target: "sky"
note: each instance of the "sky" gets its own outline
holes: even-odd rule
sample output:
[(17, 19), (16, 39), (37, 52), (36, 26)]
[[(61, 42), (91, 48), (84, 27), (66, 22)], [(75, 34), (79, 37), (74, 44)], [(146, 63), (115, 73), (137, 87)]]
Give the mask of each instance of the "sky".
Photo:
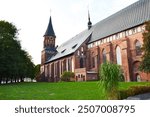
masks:
[(0, 20), (4, 20), (12, 23), (16, 26), (19, 31), (18, 40), (20, 40), (23, 49), (25, 49), (32, 57), (34, 63), (36, 64), (40, 64), (41, 62), (41, 52), (43, 48), (43, 40), (44, 40), (43, 36), (47, 28), (49, 21), (50, 15), (52, 18), (52, 22), (53, 26), (56, 36), (56, 45), (60, 45), (63, 43), (76, 35), (87, 28), (88, 16), (88, 9), (89, 9), (91, 20), (93, 25), (98, 22), (104, 19), (118, 11), (135, 2), (139, 0), (0, 0)]

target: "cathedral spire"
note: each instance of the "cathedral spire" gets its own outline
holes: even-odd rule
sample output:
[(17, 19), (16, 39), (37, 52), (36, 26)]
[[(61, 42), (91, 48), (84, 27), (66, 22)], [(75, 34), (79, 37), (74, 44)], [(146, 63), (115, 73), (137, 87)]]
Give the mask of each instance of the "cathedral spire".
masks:
[(92, 22), (90, 20), (90, 14), (88, 9), (88, 31), (92, 26)]
[(55, 33), (53, 29), (52, 20), (50, 15), (49, 23), (46, 31), (44, 35), (45, 36), (51, 36), (56, 37)]

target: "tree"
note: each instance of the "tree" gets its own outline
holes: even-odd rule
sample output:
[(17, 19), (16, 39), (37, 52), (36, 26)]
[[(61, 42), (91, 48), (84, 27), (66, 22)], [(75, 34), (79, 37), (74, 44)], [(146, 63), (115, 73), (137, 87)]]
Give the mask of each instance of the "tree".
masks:
[(101, 64), (99, 73), (100, 81), (99, 86), (100, 84), (100, 88), (102, 88), (104, 93), (105, 93), (108, 99), (117, 99), (118, 97), (118, 86), (121, 75), (121, 70), (119, 65), (108, 62)]
[(40, 81), (40, 64), (36, 65), (35, 64), (34, 71), (35, 75), (35, 79), (38, 81)]
[(74, 77), (74, 73), (69, 71), (68, 72), (66, 71), (64, 72), (63, 73), (61, 77), (61, 80), (64, 81), (70, 81), (70, 79)]
[(14, 41), (16, 37), (17, 33), (17, 30), (15, 26), (10, 23), (4, 21), (0, 21), (0, 56), (1, 54), (0, 59), (0, 75), (1, 73), (0, 79), (3, 80), (3, 78), (6, 82), (7, 84), (8, 78), (9, 77), (11, 76), (9, 75), (15, 73), (11, 70), (14, 70), (13, 67), (14, 69), (13, 65), (15, 61), (14, 60), (15, 58), (13, 57), (17, 52), (14, 51), (18, 49), (18, 46), (20, 49), (20, 46), (18, 42), (16, 41)]
[(31, 57), (26, 51), (21, 49), (21, 45), (19, 41), (17, 39), (18, 31), (16, 27), (11, 23), (4, 21), (0, 21), (0, 83), (1, 85), (1, 81), (8, 83), (8, 81), (15, 82), (19, 82), (19, 80), (23, 81), (23, 78), (28, 77), (33, 78), (34, 76), (34, 65), (32, 61)]
[(143, 34), (143, 41), (144, 45), (143, 43), (143, 48), (142, 48), (144, 52), (144, 54), (142, 58), (142, 61), (140, 66), (140, 70), (147, 73), (150, 73), (150, 21), (149, 21), (145, 23), (145, 32)]

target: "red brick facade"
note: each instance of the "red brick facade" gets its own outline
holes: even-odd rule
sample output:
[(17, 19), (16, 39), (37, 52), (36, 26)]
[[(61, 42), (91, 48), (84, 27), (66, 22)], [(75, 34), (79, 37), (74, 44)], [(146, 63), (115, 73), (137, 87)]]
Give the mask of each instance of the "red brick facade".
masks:
[[(116, 38), (113, 40), (97, 46), (93, 47), (88, 50), (90, 54), (89, 55), (89, 62), (91, 65), (92, 61), (92, 57), (100, 58), (97, 61), (97, 65), (93, 68), (89, 69), (91, 70), (95, 70), (97, 73), (100, 64), (103, 63), (103, 51), (105, 48), (106, 53), (106, 57), (108, 61), (110, 61), (114, 63), (117, 63), (116, 56), (116, 48), (118, 45), (121, 50), (121, 52), (122, 68), (125, 80), (126, 81), (150, 81), (150, 74), (141, 73), (139, 70), (140, 61), (141, 61), (142, 54), (141, 50), (137, 50), (136, 46), (136, 42), (140, 42), (142, 47), (143, 41), (142, 32), (144, 31), (143, 26), (142, 24), (141, 26), (135, 27), (126, 31), (126, 32), (130, 33), (128, 32), (133, 31), (129, 34), (121, 38)], [(133, 32), (135, 30), (137, 31)], [(140, 78), (137, 78), (138, 77)]]
[(87, 40), (81, 45), (75, 53), (64, 57), (49, 63), (42, 65), (41, 70), (44, 74), (45, 79), (50, 82), (56, 82), (60, 80), (61, 76), (64, 71), (71, 71), (75, 73), (75, 76), (74, 81), (83, 81), (94, 80), (98, 79), (98, 75), (100, 64), (102, 64), (104, 60), (105, 59), (112, 62), (117, 64), (117, 57), (116, 48), (118, 47), (121, 54), (120, 57), (120, 62), (123, 72), (125, 82), (126, 81), (150, 81), (150, 74), (143, 73), (139, 71), (138, 67), (139, 67), (142, 55), (142, 52), (136, 48), (136, 44), (138, 41), (141, 45), (143, 44), (143, 40), (142, 33), (144, 29), (143, 30), (143, 25), (141, 25), (133, 28), (111, 36), (104, 39), (101, 39), (97, 41), (90, 44), (87, 44)]

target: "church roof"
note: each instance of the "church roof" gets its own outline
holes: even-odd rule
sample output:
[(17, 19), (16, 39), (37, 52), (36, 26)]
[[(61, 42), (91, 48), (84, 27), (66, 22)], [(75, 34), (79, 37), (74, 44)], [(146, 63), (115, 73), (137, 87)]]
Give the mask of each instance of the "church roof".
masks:
[(55, 55), (48, 61), (46, 62), (50, 62), (65, 56), (72, 54), (80, 47), (82, 43), (86, 41), (90, 36), (92, 33), (93, 28), (89, 29), (91, 30), (86, 30), (77, 35), (66, 42), (62, 44), (62, 45), (57, 48), (57, 54)]
[(131, 5), (114, 14), (107, 18), (101, 21), (94, 25), (95, 28), (93, 32), (92, 37), (89, 43), (93, 42), (102, 38), (104, 38), (113, 34), (129, 29), (138, 25), (142, 24), (146, 21), (150, 20), (150, 0), (140, 0)]
[(50, 15), (50, 18), (48, 26), (46, 31), (44, 35), (45, 36), (52, 36), (57, 37), (55, 35), (55, 31), (54, 33), (52, 22), (51, 17)]
[(82, 32), (76, 36), (72, 38), (68, 41), (63, 44), (57, 48), (57, 54), (54, 56), (48, 61), (46, 62), (50, 62), (60, 58), (71, 54), (75, 52), (81, 45), (85, 40), (91, 36), (91, 38), (89, 42), (90, 43), (95, 41), (106, 37), (119, 32), (129, 29), (138, 25), (142, 24), (146, 21), (150, 20), (150, 0), (140, 0), (118, 12), (103, 20), (99, 22), (92, 26), (93, 27), (89, 30), (86, 30)]

